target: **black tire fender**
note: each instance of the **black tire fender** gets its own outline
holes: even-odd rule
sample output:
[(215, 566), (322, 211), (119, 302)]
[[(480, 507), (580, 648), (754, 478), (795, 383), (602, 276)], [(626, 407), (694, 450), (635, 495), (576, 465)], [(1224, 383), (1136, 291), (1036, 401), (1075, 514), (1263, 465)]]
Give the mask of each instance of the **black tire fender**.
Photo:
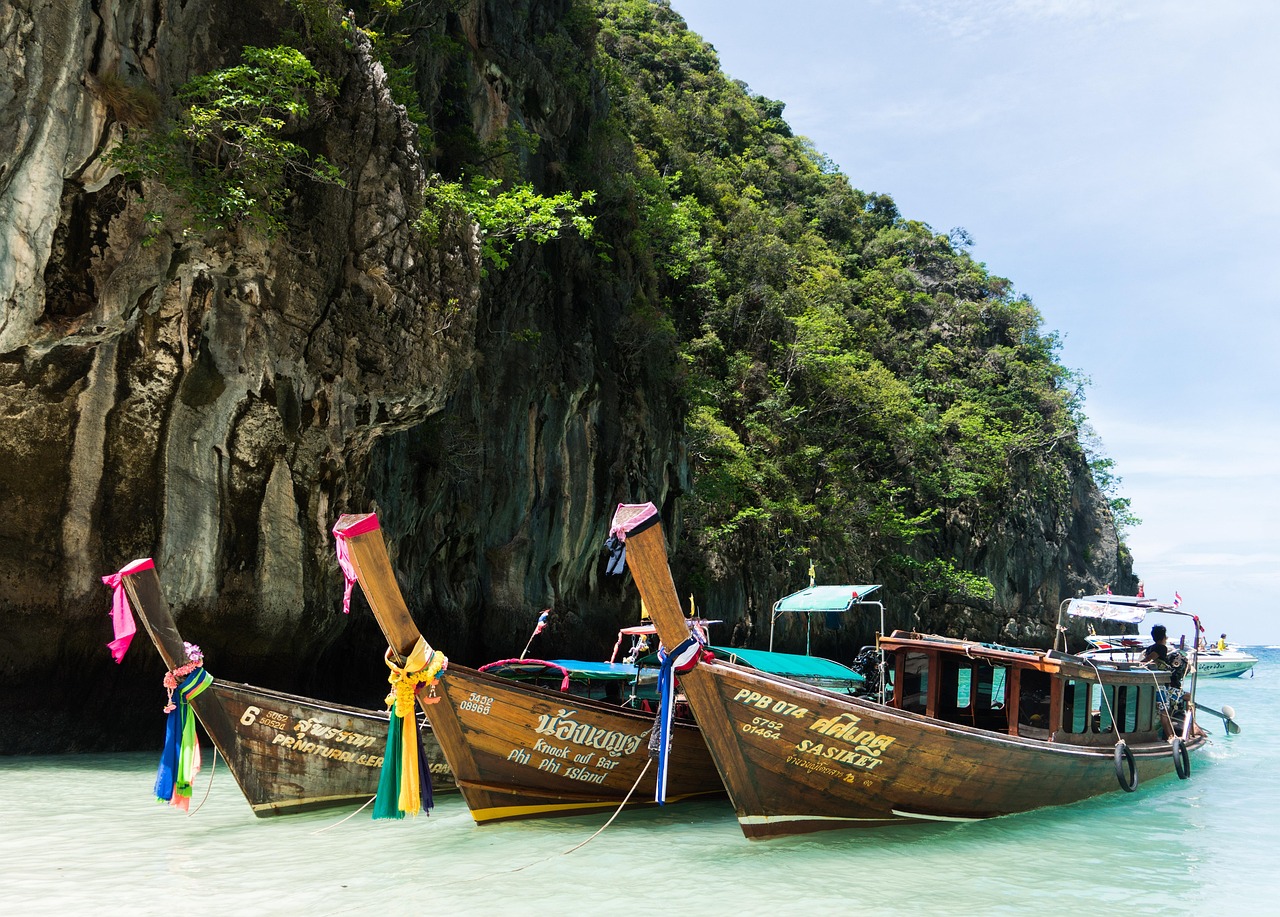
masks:
[(1191, 764), (1188, 752), (1184, 742), (1179, 738), (1175, 737), (1172, 741), (1171, 745), (1175, 768), (1178, 778), (1183, 780), (1188, 779), (1191, 773)]
[(1121, 741), (1115, 745), (1115, 767), (1117, 778), (1121, 788), (1127, 792), (1135, 792), (1139, 783), (1135, 757), (1125, 742)]

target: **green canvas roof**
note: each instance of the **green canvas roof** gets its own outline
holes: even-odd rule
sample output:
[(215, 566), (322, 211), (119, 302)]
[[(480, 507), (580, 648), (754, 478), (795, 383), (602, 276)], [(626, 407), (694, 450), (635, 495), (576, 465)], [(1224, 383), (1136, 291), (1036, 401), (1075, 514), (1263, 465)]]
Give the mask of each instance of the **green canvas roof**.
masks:
[(759, 650), (708, 646), (718, 658), (781, 676), (800, 679), (827, 679), (847, 681), (864, 681), (863, 676), (848, 667), (834, 661), (820, 657), (781, 653)]
[(830, 585), (812, 586), (787, 596), (777, 601), (773, 608), (775, 614), (786, 612), (814, 612), (827, 613), (847, 611), (855, 604), (866, 599), (868, 595), (881, 587), (877, 585)]

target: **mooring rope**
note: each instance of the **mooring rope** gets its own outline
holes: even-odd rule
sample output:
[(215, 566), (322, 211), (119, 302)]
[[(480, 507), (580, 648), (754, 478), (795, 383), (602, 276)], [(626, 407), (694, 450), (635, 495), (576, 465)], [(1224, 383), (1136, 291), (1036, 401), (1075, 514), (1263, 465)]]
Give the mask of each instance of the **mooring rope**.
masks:
[(476, 877), (471, 877), (465, 880), (468, 883), (490, 878), (495, 876), (515, 873), (549, 861), (558, 856), (566, 856), (578, 850), (600, 835), (606, 828), (610, 826), (628, 802), (646, 773), (653, 760), (649, 757), (633, 785), (611, 817), (600, 828), (587, 838), (569, 849), (511, 869), (486, 874)]
[(210, 766), (208, 784), (207, 782), (206, 791), (200, 802), (193, 811), (187, 812), (187, 817), (194, 816), (204, 804), (208, 797), (211, 789), (213, 776), (216, 769), (216, 762), (218, 759), (218, 750), (216, 744), (213, 748), (213, 759)]
[(342, 819), (321, 829), (312, 832), (312, 835), (317, 835), (340, 825), (361, 812), (377, 799), (376, 794), (372, 796), (363, 804), (359, 808)]
[(604, 825), (588, 838), (577, 845), (563, 852), (561, 855), (567, 855), (579, 849), (587, 844), (605, 830), (615, 819), (625, 806), (643, 778), (649, 767), (653, 759), (649, 758), (637, 779), (622, 802), (617, 809)]

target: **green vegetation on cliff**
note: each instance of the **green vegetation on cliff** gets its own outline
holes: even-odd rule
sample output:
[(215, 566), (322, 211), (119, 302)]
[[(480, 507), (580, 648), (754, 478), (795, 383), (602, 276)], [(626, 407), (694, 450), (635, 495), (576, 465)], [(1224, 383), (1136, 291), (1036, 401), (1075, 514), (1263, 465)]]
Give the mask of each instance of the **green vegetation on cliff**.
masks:
[(901, 215), (889, 196), (858, 191), (782, 119), (782, 103), (756, 96), (721, 73), (716, 55), (663, 1), (598, 0), (603, 22), (598, 44), (613, 73), (613, 92), (635, 144), (638, 167), (630, 191), (642, 214), (631, 244), (659, 275), (660, 309), (676, 328), (688, 413), (694, 484), (685, 504), (691, 555), (712, 569), (751, 569), (753, 561), (769, 557), (775, 576), (811, 556), (828, 569), (911, 582), (917, 592), (962, 602), (992, 598), (993, 584), (947, 559), (939, 536), (945, 519), (963, 519), (979, 529), (1007, 516), (1068, 504), (1072, 469), (1080, 465), (1078, 380), (1058, 360), (1058, 344), (1029, 300), (973, 259), (963, 230), (944, 235)]

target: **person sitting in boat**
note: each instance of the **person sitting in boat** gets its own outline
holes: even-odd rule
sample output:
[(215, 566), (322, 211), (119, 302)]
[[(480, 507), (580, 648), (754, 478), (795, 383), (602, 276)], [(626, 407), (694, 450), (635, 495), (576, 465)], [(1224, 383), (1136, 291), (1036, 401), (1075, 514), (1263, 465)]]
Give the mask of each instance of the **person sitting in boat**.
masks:
[(1157, 624), (1152, 627), (1151, 636), (1153, 643), (1145, 649), (1140, 662), (1144, 664), (1155, 662), (1160, 668), (1168, 668), (1172, 673), (1170, 681), (1170, 685), (1175, 688), (1180, 686), (1182, 673), (1185, 669), (1185, 660), (1177, 650), (1171, 650), (1167, 645), (1167, 631), (1164, 625)]
[(1146, 648), (1141, 659), (1141, 663), (1158, 662), (1167, 662), (1169, 651), (1167, 644), (1167, 631), (1164, 625), (1157, 624), (1152, 627), (1151, 632), (1152, 644)]
[(1216, 649), (1220, 652), (1223, 652), (1227, 650), (1227, 645), (1226, 634), (1222, 633), (1216, 645)]

